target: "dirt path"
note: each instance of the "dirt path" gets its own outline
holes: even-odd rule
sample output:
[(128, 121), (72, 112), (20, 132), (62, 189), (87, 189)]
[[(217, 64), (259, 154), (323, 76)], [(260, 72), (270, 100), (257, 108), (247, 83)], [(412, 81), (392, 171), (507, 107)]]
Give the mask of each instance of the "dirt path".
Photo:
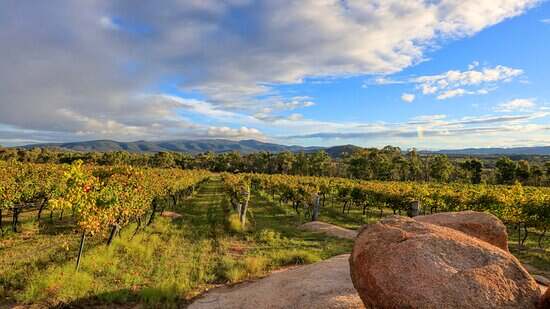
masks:
[[(321, 262), (309, 265), (291, 268), (273, 273), (267, 277), (256, 281), (243, 283), (230, 287), (223, 287), (211, 290), (195, 301), (188, 307), (193, 309), (208, 308), (249, 308), (253, 309), (262, 308), (365, 308), (354, 288), (350, 277), (348, 260), (349, 254), (336, 256)], [(349, 239), (355, 238), (357, 232), (326, 223), (317, 221), (304, 224), (300, 228), (305, 230), (323, 233), (332, 236)]]
[(275, 273), (257, 281), (239, 284), (232, 287), (225, 287), (212, 290), (189, 306), (190, 309), (213, 308), (240, 308), (245, 309), (272, 308), (364, 308), (364, 307), (351, 282), (348, 262), (349, 254), (337, 256), (321, 262)]

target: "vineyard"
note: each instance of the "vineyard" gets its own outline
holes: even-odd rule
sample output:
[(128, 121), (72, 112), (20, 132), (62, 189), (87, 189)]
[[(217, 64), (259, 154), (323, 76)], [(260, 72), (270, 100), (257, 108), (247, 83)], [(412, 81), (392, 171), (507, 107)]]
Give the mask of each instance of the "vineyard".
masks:
[(521, 246), (528, 236), (529, 228), (535, 228), (542, 231), (540, 238), (541, 242), (550, 226), (550, 187), (524, 187), (518, 183), (512, 186), (494, 185), (447, 184), (437, 183), (401, 182), (357, 181), (339, 178), (317, 177), (301, 177), (282, 175), (248, 175), (252, 180), (255, 188), (270, 193), (273, 197), (278, 196), (280, 204), (290, 202), (297, 213), (302, 209), (306, 214), (317, 215), (314, 202), (316, 197), (320, 195), (321, 203), (324, 207), (327, 200), (335, 201), (342, 206), (342, 213), (349, 212), (352, 207), (361, 209), (362, 215), (366, 215), (368, 210), (377, 209), (382, 216), (384, 209), (391, 209), (394, 214), (403, 214), (408, 212), (413, 204), (419, 203), (423, 214), (438, 212), (446, 212), (470, 210), (490, 212), (500, 218), (503, 222), (522, 227), (525, 233), (522, 239)]
[[(535, 259), (545, 270), (550, 270), (546, 232), (550, 227), (550, 188), (516, 185), (494, 185), (454, 183), (366, 181), (345, 178), (256, 174), (213, 173), (205, 170), (193, 170), (88, 165), (78, 161), (71, 164), (45, 164), (0, 162), (0, 253), (0, 296), (12, 303), (80, 304), (129, 301), (159, 303), (185, 302), (212, 285), (254, 278), (285, 265), (308, 263), (349, 251), (352, 243), (299, 230), (298, 226), (304, 222), (320, 220), (351, 228), (355, 228), (391, 214), (422, 214), (447, 211), (476, 210), (495, 214), (508, 225), (517, 244), (517, 255), (523, 258), (520, 248), (539, 247)], [(175, 218), (166, 217), (167, 213), (176, 213)]]

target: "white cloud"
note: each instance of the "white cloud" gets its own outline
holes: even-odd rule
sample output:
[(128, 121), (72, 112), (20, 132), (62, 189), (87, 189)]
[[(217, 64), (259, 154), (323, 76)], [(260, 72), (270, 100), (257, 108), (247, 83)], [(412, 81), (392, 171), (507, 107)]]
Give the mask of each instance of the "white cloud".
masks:
[(363, 88), (367, 88), (370, 85), (387, 85), (402, 84), (406, 83), (405, 81), (401, 81), (399, 80), (393, 79), (386, 77), (378, 77), (371, 80), (365, 81), (362, 86)]
[(523, 112), (533, 110), (536, 106), (535, 100), (533, 99), (514, 99), (507, 102), (502, 103), (496, 106), (494, 110), (498, 112), (514, 112), (521, 111)]
[(171, 105), (175, 108), (179, 108), (184, 109), (190, 112), (195, 113), (206, 116), (213, 119), (232, 121), (252, 120), (252, 117), (234, 112), (221, 109), (211, 104), (211, 103), (195, 99), (189, 99), (163, 94), (159, 94), (155, 95), (151, 95), (147, 96), (149, 100), (157, 100), (161, 102), (172, 102), (177, 105)]
[(550, 24), (550, 18), (546, 18), (548, 19), (542, 19), (541, 22), (546, 24)]
[[(277, 102), (294, 102), (276, 91), (275, 85), (299, 83), (307, 79), (325, 80), (360, 75), (385, 75), (394, 73), (424, 60), (424, 50), (432, 49), (444, 41), (473, 35), (485, 28), (522, 13), (539, 2), (535, 0), (398, 1), (282, 0), (278, 1), (216, 0), (165, 0), (162, 4), (147, 2), (136, 5), (134, 0), (59, 1), (0, 1), (0, 41), (4, 42), (0, 59), (0, 123), (24, 130), (42, 131), (56, 137), (74, 138), (76, 134), (84, 133), (88, 137), (150, 138), (203, 136), (211, 124), (203, 124), (191, 117), (198, 113), (219, 122), (216, 127), (226, 125), (219, 119), (228, 116), (234, 127), (245, 121), (254, 122), (253, 115), (265, 108), (300, 108), (313, 105), (314, 100), (299, 100), (301, 104), (277, 106)], [(139, 97), (149, 89), (155, 89), (168, 77), (173, 77), (181, 91), (193, 93), (193, 98), (182, 103), (156, 96)], [(322, 123), (281, 119), (273, 123), (293, 127)]]
[(298, 113), (294, 113), (290, 115), (289, 115), (287, 119), (291, 121), (298, 121), (303, 119), (303, 115), (302, 115)]
[(438, 100), (442, 100), (455, 97), (457, 96), (461, 96), (467, 93), (464, 89), (460, 88), (455, 89), (449, 90), (440, 93), (437, 97)]
[(328, 144), (354, 143), (355, 144), (381, 147), (389, 144), (406, 148), (412, 147), (421, 148), (444, 148), (485, 147), (506, 145), (510, 147), (517, 146), (530, 146), (550, 143), (548, 132), (550, 125), (530, 123), (532, 120), (550, 117), (550, 112), (535, 112), (526, 114), (504, 115), (487, 115), (456, 118), (452, 119), (442, 114), (417, 116), (404, 123), (381, 123), (377, 125), (351, 124), (344, 128), (335, 129), (325, 125), (323, 129), (292, 136), (286, 136), (284, 140), (290, 139), (298, 141), (322, 141)]
[(415, 97), (415, 95), (413, 94), (407, 93), (403, 93), (401, 97), (402, 100), (408, 103), (410, 103), (414, 101)]
[(439, 122), (443, 121), (444, 119), (448, 117), (447, 115), (443, 114), (436, 114), (432, 115), (426, 115), (416, 116), (412, 118), (409, 122), (406, 123), (410, 124), (423, 124)]
[[(523, 70), (499, 65), (492, 68), (485, 68), (478, 70), (474, 69), (480, 64), (478, 62), (474, 62), (467, 71), (450, 70), (442, 74), (423, 76), (412, 79), (412, 82), (416, 84), (418, 89), (425, 95), (436, 95), (439, 100), (447, 99), (468, 94), (487, 94), (490, 90), (495, 88), (497, 83), (508, 82), (514, 78), (523, 74)], [(491, 85), (493, 88), (486, 88)]]
[(237, 129), (228, 127), (212, 127), (208, 128), (208, 136), (212, 138), (237, 139), (258, 139), (262, 140), (266, 138), (260, 131), (254, 128), (248, 128), (243, 126)]
[(105, 16), (102, 16), (99, 20), (99, 22), (100, 26), (108, 30), (119, 30), (119, 26), (109, 17)]
[[(485, 95), (492, 91), (497, 89), (499, 83), (510, 82), (515, 78), (523, 75), (523, 70), (508, 67), (501, 65), (477, 69), (481, 64), (477, 61), (473, 61), (468, 67), (467, 71), (451, 70), (444, 73), (435, 75), (428, 75), (400, 80), (383, 77), (378, 77), (373, 80), (365, 82), (361, 87), (368, 87), (368, 85), (415, 84), (415, 88), (424, 95), (435, 95), (438, 100), (442, 100), (465, 95)], [(409, 94), (410, 99), (413, 94)]]
[(478, 62), (480, 61), (473, 61), (472, 63), (468, 65), (468, 70), (472, 70), (477, 67), (478, 67), (480, 63)]
[(315, 105), (315, 102), (311, 101), (311, 98), (306, 96), (297, 96), (299, 97), (294, 97), (289, 101), (280, 101), (273, 104), (273, 107), (280, 110), (292, 110), (300, 108), (310, 107)]

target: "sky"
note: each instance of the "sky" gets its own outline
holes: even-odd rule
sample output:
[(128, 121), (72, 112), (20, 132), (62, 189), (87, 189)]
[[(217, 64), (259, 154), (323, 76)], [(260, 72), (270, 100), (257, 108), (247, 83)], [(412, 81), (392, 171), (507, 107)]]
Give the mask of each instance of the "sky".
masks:
[(532, 146), (550, 146), (550, 2), (534, 0), (356, 0), (184, 0), (147, 1), (69, 0), (32, 1), (28, 0), (1, 0), (0, 8), (0, 145), (11, 146), (34, 143), (111, 139), (121, 141), (195, 139), (253, 139), (284, 144), (328, 146), (346, 144), (373, 147), (391, 145), (403, 148), (433, 149)]

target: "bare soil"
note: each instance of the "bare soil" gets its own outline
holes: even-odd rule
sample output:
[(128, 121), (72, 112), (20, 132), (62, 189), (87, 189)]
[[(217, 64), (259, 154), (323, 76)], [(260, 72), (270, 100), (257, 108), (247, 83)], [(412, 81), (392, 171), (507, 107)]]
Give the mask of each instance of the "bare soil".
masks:
[(244, 309), (271, 308), (326, 308), (330, 309), (337, 308), (365, 308), (352, 284), (350, 275), (348, 262), (349, 254), (337, 256), (321, 262), (297, 268), (293, 268), (278, 272), (257, 281), (244, 283), (229, 287), (224, 287), (211, 290), (189, 306), (190, 309), (213, 308), (240, 308)]

